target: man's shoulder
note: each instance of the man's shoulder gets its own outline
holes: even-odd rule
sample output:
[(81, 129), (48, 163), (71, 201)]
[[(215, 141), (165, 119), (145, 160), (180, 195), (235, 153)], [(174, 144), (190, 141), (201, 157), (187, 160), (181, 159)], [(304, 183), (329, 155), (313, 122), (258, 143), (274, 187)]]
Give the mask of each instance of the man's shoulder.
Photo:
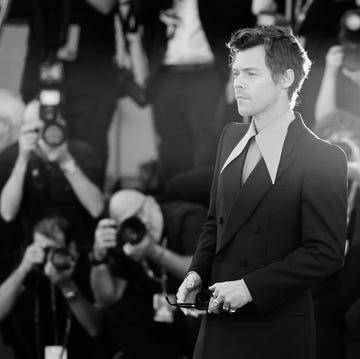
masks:
[(221, 134), (221, 138), (225, 139), (226, 138), (236, 138), (240, 140), (243, 135), (245, 134), (248, 129), (250, 125), (249, 123), (229, 122), (231, 123), (226, 124), (223, 129)]
[(308, 128), (303, 139), (304, 143), (302, 145), (305, 150), (313, 153), (317, 153), (319, 155), (337, 154), (344, 157), (346, 159), (345, 153), (344, 153), (343, 149), (336, 144), (324, 139), (319, 137), (313, 132)]

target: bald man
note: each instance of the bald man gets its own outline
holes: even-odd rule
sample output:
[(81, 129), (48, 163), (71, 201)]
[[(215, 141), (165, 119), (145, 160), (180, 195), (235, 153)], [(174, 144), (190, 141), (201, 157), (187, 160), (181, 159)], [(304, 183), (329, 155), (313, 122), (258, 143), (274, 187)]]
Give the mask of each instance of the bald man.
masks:
[[(181, 278), (185, 275), (195, 249), (201, 226), (206, 217), (206, 209), (199, 205), (187, 202), (175, 202), (161, 205), (152, 197), (134, 190), (120, 190), (112, 196), (109, 203), (110, 218), (101, 219), (96, 230), (92, 256), (93, 262), (91, 281), (96, 300), (108, 309), (106, 328), (110, 331), (104, 335), (117, 350), (121, 349), (127, 357), (134, 359), (148, 357), (169, 359), (191, 354), (194, 345), (199, 323), (196, 319), (185, 319), (181, 312), (174, 312), (165, 300), (165, 295), (174, 295)], [(124, 228), (125, 221), (132, 218), (141, 221), (146, 230), (139, 243), (133, 244), (118, 237), (119, 228)]]

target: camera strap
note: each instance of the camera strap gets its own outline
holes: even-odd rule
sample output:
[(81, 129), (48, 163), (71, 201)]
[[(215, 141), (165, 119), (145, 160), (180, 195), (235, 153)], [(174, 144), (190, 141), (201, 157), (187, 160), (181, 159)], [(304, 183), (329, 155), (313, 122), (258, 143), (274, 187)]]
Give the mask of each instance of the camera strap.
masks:
[[(36, 346), (37, 358), (40, 359), (44, 356), (41, 355), (42, 349), (40, 337), (40, 299), (38, 293), (36, 293), (35, 298), (35, 308), (34, 312), (35, 322), (35, 328)], [(53, 329), (54, 327), (53, 336), (53, 340), (55, 345), (59, 345), (59, 337), (57, 316), (56, 293), (54, 284), (50, 283), (50, 290), (51, 306)], [(59, 353), (58, 359), (62, 358), (67, 348), (71, 329), (72, 319), (70, 308), (68, 306), (66, 317), (64, 335), (63, 340), (61, 344), (62, 349)]]
[[(161, 292), (165, 294), (167, 293), (167, 274), (166, 269), (161, 260), (160, 263), (160, 274), (158, 277), (154, 272), (149, 266), (148, 262), (145, 259), (142, 263), (142, 265), (148, 277), (153, 280), (159, 283), (161, 287)], [(161, 243), (161, 248), (162, 246), (163, 250), (167, 248), (167, 238), (165, 237)]]

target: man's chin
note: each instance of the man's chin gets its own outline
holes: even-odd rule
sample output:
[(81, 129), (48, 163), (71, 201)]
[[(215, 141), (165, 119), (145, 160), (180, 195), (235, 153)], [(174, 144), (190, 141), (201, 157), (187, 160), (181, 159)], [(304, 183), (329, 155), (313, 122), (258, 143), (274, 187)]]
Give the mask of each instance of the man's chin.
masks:
[(242, 116), (252, 116), (252, 114), (253, 114), (251, 110), (242, 106), (237, 106), (238, 113)]

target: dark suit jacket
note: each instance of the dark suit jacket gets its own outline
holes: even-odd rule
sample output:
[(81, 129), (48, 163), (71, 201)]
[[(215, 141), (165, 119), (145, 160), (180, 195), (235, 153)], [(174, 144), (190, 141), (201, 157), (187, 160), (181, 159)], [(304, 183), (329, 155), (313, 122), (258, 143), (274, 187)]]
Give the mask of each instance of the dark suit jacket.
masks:
[(203, 287), (218, 282), (237, 280), (243, 278), (254, 301), (240, 309), (234, 314), (206, 315), (203, 321), (194, 358), (278, 358), (313, 358), (315, 340), (312, 301), (309, 288), (342, 267), (346, 229), (347, 181), (346, 158), (339, 148), (317, 138), (304, 124), (299, 114), (289, 127), (283, 148), (276, 180), (273, 186), (263, 158), (257, 165), (244, 185), (240, 188), (241, 170), (244, 158), (242, 154), (219, 175), (220, 170), (231, 151), (247, 131), (249, 125), (232, 123), (225, 128), (220, 139), (209, 207), (209, 221), (205, 226), (190, 268), (199, 273), (203, 280)]

